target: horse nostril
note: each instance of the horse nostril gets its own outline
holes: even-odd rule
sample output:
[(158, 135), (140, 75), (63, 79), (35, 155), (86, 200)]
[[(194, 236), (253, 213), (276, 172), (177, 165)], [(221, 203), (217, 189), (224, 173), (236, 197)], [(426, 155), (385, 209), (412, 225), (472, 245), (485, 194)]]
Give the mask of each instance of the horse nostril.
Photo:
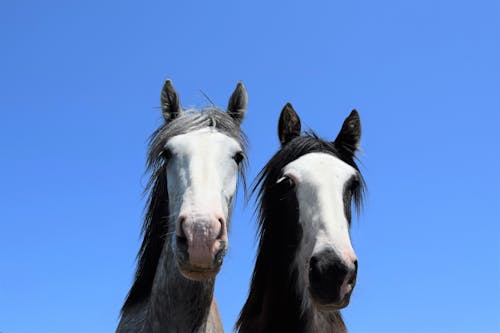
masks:
[(222, 245), (219, 250), (215, 253), (214, 260), (214, 265), (221, 265), (222, 263), (227, 250), (227, 249), (224, 243)]
[(312, 278), (316, 278), (321, 274), (320, 272), (319, 261), (318, 257), (314, 256), (312, 257), (311, 258), (309, 264), (309, 270)]
[(354, 271), (352, 275), (351, 273), (349, 280), (346, 282), (351, 285), (354, 284), (354, 283), (356, 279), (356, 272)]
[(216, 239), (219, 240), (223, 238), (225, 233), (224, 223), (225, 225), (225, 223), (223, 218), (218, 218), (219, 225), (220, 229)]
[(353, 262), (354, 266), (354, 267), (351, 272), (349, 279), (347, 283), (352, 285), (353, 284), (355, 283), (357, 276), (358, 265), (358, 261), (356, 260)]
[(313, 266), (317, 264), (318, 260), (319, 259), (315, 256), (314, 256), (310, 258), (310, 266)]
[(184, 237), (177, 236), (177, 245), (179, 246), (183, 246), (187, 247), (187, 239), (188, 238)]
[[(188, 242), (184, 229), (184, 221), (182, 218), (179, 222), (179, 228), (177, 233), (176, 242), (177, 250), (181, 252), (179, 253), (184, 253), (184, 255), (187, 255), (188, 246)], [(188, 258), (184, 258), (185, 261)]]
[(187, 241), (186, 232), (185, 234), (184, 225), (185, 219), (184, 217), (180, 217), (178, 222), (177, 241), (181, 243), (186, 243)]

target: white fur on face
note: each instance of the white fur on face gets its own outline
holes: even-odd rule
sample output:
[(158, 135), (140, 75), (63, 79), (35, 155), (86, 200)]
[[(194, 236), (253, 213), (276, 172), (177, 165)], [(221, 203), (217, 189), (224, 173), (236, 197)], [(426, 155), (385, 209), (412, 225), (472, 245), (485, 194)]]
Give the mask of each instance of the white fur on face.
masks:
[(208, 214), (223, 215), (227, 222), (232, 197), (235, 193), (237, 184), (238, 166), (233, 158), (235, 154), (241, 151), (241, 147), (236, 140), (213, 129), (206, 128), (173, 137), (167, 142), (166, 148), (172, 153), (167, 165), (167, 172), (169, 200), (170, 220), (176, 222), (181, 211), (188, 211), (192, 214)]
[[(309, 153), (288, 164), (284, 169), (284, 175), (294, 180), (296, 194), (299, 206), (299, 221), (303, 229), (303, 237), (297, 258), (297, 265), (299, 273), (299, 286), (305, 287), (304, 292), (307, 292), (308, 281), (309, 261), (312, 256), (326, 249), (332, 249), (337, 253), (338, 257), (347, 262), (353, 262), (356, 258), (350, 239), (349, 230), (349, 223), (345, 215), (343, 198), (344, 186), (349, 179), (357, 174), (357, 170), (333, 155), (324, 153)], [(309, 298), (304, 296), (304, 300)]]

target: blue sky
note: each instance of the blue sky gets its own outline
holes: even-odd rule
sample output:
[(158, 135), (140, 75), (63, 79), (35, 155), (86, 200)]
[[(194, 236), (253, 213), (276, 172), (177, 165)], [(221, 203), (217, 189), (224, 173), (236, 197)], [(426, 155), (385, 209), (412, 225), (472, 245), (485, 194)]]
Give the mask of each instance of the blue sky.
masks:
[[(249, 180), (253, 178), (278, 147), (276, 128), (279, 111), (290, 100), (307, 127), (332, 140), (352, 107), (359, 109), (363, 127), (361, 162), (369, 190), (364, 211), (351, 232), (360, 267), (358, 283), (349, 308), (343, 311), (350, 332), (500, 332), (500, 114), (500, 4), (494, 1), (261, 1), (196, 2), (192, 1), (24, 1), (0, 2), (0, 147), (1, 151), (0, 198), (0, 327), (2, 333), (51, 332), (111, 332), (116, 326), (120, 307), (132, 280), (142, 218), (146, 139), (162, 120), (157, 108), (163, 79), (172, 78), (184, 106), (207, 106), (200, 88), (223, 107), (238, 80), (245, 82), (250, 102), (244, 126), (251, 142)], [(242, 194), (236, 204), (230, 236), (231, 248), (217, 281), (216, 294), (226, 330), (230, 331), (246, 297), (255, 251), (254, 201), (245, 208)]]

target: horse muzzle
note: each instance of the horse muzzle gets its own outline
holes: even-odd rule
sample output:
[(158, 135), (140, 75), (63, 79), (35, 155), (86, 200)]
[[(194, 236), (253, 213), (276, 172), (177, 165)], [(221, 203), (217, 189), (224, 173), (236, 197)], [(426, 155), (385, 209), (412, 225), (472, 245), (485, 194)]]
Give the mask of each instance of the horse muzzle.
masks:
[(177, 261), (181, 274), (187, 278), (193, 280), (203, 280), (213, 278), (219, 271), (222, 265), (227, 249), (227, 226), (224, 218), (217, 215), (207, 215), (193, 214), (191, 215), (181, 215), (177, 224), (176, 251)]
[(319, 310), (339, 310), (347, 306), (349, 303), (351, 295), (356, 283), (357, 270), (358, 266), (356, 259), (348, 263), (343, 260), (332, 250), (325, 250), (311, 257), (309, 267), (309, 292), (314, 303)]

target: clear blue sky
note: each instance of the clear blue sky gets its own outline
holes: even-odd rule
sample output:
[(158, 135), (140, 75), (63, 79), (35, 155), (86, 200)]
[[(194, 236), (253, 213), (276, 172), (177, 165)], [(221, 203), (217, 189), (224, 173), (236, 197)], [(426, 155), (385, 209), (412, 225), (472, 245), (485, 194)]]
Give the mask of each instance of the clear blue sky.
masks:
[[(0, 157), (0, 331), (4, 333), (85, 332), (109, 332), (115, 329), (121, 304), (131, 284), (142, 219), (146, 138), (162, 121), (157, 107), (163, 79), (172, 78), (185, 106), (207, 106), (199, 88), (224, 107), (238, 79), (246, 83), (250, 101), (244, 126), (251, 143), (249, 176), (250, 181), (278, 147), (276, 129), (279, 110), (290, 100), (306, 125), (332, 140), (352, 107), (360, 111), (363, 129), (361, 161), (369, 190), (365, 210), (351, 232), (360, 264), (359, 280), (349, 308), (344, 313), (350, 332), (500, 332), (500, 4), (496, 1), (203, 1), (15, 1), (0, 2)], [(240, 194), (236, 207), (230, 237), (231, 248), (217, 282), (216, 292), (225, 328), (229, 332), (246, 297), (255, 251), (254, 201), (245, 208)]]

